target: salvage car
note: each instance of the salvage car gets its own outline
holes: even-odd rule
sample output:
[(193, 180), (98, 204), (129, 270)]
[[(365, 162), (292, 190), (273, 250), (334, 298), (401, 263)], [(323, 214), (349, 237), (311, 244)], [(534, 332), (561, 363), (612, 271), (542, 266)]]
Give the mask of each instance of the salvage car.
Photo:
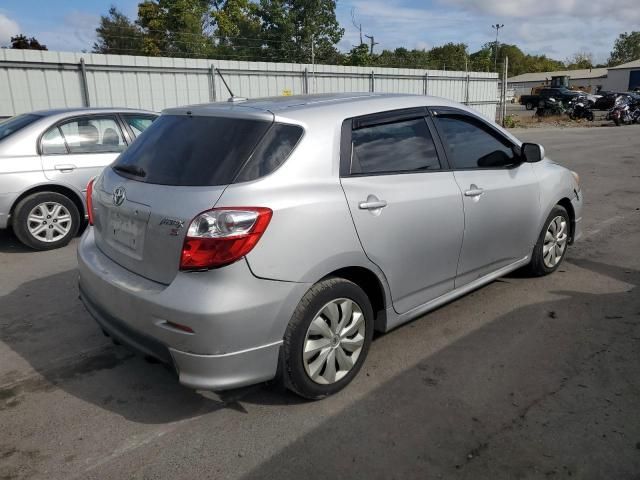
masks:
[(293, 391), (306, 398), (319, 399), (338, 392), (353, 380), (364, 363), (375, 331), (386, 332), (521, 267), (536, 276), (555, 272), (581, 230), (582, 194), (578, 175), (547, 158), (541, 145), (521, 142), (491, 121), (463, 105), (436, 97), (371, 93), (291, 97), (190, 106), (166, 110), (119, 159), (87, 186), (90, 226), (78, 246), (80, 299), (105, 333), (116, 341), (173, 366), (182, 385), (201, 390), (226, 390), (278, 378)]
[(104, 167), (109, 164), (158, 116), (154, 113), (142, 110), (124, 109), (79, 108), (38, 111), (12, 117), (0, 123), (0, 229), (11, 227), (16, 236), (23, 244), (36, 250), (48, 250), (65, 246), (76, 235), (87, 213), (84, 199), (85, 188), (89, 179), (99, 174)]

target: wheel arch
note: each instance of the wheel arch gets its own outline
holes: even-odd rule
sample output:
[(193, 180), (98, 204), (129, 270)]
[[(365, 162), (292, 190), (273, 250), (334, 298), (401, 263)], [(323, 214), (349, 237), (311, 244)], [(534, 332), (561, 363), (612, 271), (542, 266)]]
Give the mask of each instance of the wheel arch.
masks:
[(86, 211), (84, 199), (82, 197), (77, 191), (70, 187), (58, 184), (43, 184), (41, 185), (35, 186), (21, 193), (14, 201), (10, 209), (11, 221), (13, 221), (13, 217), (14, 211), (19, 202), (25, 198), (33, 194), (47, 192), (52, 192), (62, 194), (71, 200), (78, 209), (81, 219), (86, 218)]
[(350, 266), (335, 270), (327, 274), (322, 278), (334, 277), (338, 277), (346, 279), (358, 285), (365, 293), (371, 302), (375, 317), (374, 322), (374, 328), (376, 331), (383, 332), (387, 330), (387, 320), (386, 311), (388, 304), (388, 300), (387, 291), (379, 275), (366, 267), (358, 266)]
[(575, 230), (576, 223), (575, 212), (574, 208), (570, 199), (566, 197), (564, 197), (558, 201), (556, 205), (560, 205), (566, 210), (569, 215), (570, 219), (570, 230), (569, 243), (572, 243), (574, 238)]

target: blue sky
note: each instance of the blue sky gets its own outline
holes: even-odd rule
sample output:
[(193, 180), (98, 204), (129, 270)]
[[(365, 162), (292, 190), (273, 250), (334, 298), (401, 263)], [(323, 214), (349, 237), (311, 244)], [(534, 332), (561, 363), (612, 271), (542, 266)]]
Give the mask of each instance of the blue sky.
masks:
[[(362, 24), (364, 33), (373, 34), (380, 45), (375, 48), (429, 48), (449, 41), (467, 43), (473, 51), (495, 37), (491, 25), (497, 23), (506, 24), (501, 33), (501, 41), (519, 44), (527, 53), (544, 54), (562, 60), (579, 51), (593, 52), (596, 62), (605, 61), (618, 34), (640, 26), (640, 9), (636, 0), (487, 0), (338, 0), (338, 18), (346, 32), (339, 48), (346, 51), (358, 42), (358, 34), (351, 21), (352, 8), (358, 22)], [(112, 3), (130, 17), (135, 17), (138, 0), (0, 0), (0, 45), (7, 45), (12, 34), (21, 33), (38, 38), (52, 50), (69, 51), (91, 50), (100, 14), (105, 14)]]

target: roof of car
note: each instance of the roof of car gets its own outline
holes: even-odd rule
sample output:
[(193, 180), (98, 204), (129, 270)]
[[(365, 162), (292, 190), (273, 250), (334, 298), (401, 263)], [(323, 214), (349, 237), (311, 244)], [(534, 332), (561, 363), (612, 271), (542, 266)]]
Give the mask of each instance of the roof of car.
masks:
[(158, 113), (140, 109), (128, 108), (106, 108), (84, 107), (77, 107), (75, 108), (65, 108), (41, 110), (30, 112), (32, 114), (43, 116), (47, 116), (75, 114), (107, 113), (121, 112), (154, 114)]
[(315, 112), (321, 112), (324, 117), (345, 118), (366, 114), (397, 109), (425, 106), (454, 106), (465, 109), (462, 105), (443, 98), (430, 96), (401, 94), (365, 93), (341, 93), (339, 94), (324, 94), (272, 97), (257, 99), (236, 99), (225, 102), (219, 102), (195, 105), (166, 109), (162, 113), (179, 115), (188, 114), (207, 116), (259, 117), (270, 118), (277, 117), (299, 119)]

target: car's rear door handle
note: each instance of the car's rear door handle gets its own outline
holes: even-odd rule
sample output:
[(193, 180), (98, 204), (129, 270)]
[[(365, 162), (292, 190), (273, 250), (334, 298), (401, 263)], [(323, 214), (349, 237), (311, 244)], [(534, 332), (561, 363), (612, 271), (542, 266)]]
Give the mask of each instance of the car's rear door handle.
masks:
[(482, 195), (485, 191), (481, 188), (477, 187), (477, 185), (473, 184), (470, 187), (470, 189), (465, 191), (464, 195), (468, 197), (476, 197)]
[(359, 209), (366, 210), (375, 210), (383, 208), (387, 206), (387, 202), (384, 200), (380, 200), (376, 197), (372, 195), (369, 195), (366, 201), (359, 202)]
[(73, 171), (76, 167), (75, 165), (69, 164), (62, 164), (58, 165), (55, 165), (54, 168), (59, 171), (64, 172), (69, 172)]

